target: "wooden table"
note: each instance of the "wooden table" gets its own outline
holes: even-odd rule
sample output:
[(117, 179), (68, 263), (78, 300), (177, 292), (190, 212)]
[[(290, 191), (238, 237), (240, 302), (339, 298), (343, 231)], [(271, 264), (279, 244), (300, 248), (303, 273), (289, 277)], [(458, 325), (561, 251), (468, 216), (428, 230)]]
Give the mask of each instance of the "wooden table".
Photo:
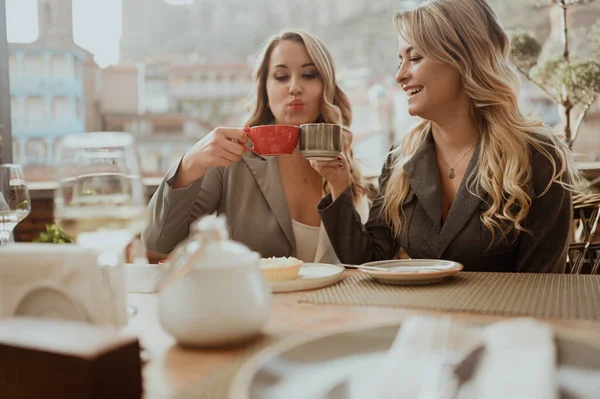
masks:
[[(198, 350), (185, 349), (176, 345), (174, 339), (162, 330), (157, 317), (157, 304), (158, 296), (154, 294), (128, 294), (128, 303), (138, 308), (138, 314), (131, 318), (127, 330), (138, 335), (142, 344), (147, 350), (150, 356), (150, 362), (144, 366), (144, 385), (147, 399), (163, 399), (168, 398), (187, 386), (198, 382), (204, 377), (248, 350), (244, 347), (224, 349)], [(302, 304), (297, 302), (306, 292), (274, 294), (271, 317), (264, 330), (265, 335), (283, 337), (296, 334), (321, 333), (349, 327), (365, 327), (398, 322), (411, 315), (418, 314), (441, 315), (442, 312), (395, 308), (361, 307)], [(555, 327), (556, 331), (596, 345), (600, 345), (600, 322), (561, 320), (547, 320)], [(486, 323), (505, 319), (505, 317), (479, 315), (463, 313), (452, 313), (453, 318), (474, 323)], [(357, 272), (345, 271), (344, 278), (350, 277)]]

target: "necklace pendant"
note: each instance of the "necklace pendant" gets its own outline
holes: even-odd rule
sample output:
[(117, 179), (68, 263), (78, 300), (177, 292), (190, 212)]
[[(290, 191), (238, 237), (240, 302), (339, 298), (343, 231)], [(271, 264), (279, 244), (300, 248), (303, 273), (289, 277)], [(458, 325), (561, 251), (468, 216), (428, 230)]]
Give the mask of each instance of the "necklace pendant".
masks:
[(454, 179), (455, 177), (454, 169), (452, 168), (450, 168), (450, 171), (448, 177), (449, 175), (449, 179)]

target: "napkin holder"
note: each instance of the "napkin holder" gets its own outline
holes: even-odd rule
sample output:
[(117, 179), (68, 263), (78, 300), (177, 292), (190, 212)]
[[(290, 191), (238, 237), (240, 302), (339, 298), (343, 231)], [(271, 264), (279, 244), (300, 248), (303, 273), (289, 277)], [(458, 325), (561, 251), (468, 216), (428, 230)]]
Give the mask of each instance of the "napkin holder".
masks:
[(0, 398), (37, 399), (42, 398), (55, 399), (127, 399), (142, 398), (142, 384), (140, 348), (137, 338), (125, 335), (112, 328), (93, 326), (83, 323), (58, 320), (22, 318), (17, 317), (0, 320)]
[[(84, 322), (100, 325), (109, 325), (111, 320), (105, 298), (101, 273), (97, 265), (97, 257), (94, 251), (72, 244), (17, 243), (0, 247), (0, 318), (18, 316), (49, 318)], [(124, 303), (118, 305), (125, 307)]]

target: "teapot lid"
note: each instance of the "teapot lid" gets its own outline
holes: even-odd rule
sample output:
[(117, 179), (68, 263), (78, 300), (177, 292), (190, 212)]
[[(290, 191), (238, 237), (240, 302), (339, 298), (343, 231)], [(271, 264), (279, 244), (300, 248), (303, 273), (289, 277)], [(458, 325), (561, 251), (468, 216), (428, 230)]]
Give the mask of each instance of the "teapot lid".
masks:
[(225, 216), (208, 215), (190, 224), (190, 236), (175, 248), (168, 257), (168, 271), (163, 279), (158, 286), (158, 291), (164, 290), (168, 286), (178, 279), (183, 277), (191, 271), (195, 262), (204, 256), (207, 245), (212, 242), (229, 240), (229, 236)]
[(193, 222), (190, 227), (190, 236), (200, 236), (209, 241), (229, 240), (229, 236), (226, 223), (226, 218), (223, 216), (208, 215)]

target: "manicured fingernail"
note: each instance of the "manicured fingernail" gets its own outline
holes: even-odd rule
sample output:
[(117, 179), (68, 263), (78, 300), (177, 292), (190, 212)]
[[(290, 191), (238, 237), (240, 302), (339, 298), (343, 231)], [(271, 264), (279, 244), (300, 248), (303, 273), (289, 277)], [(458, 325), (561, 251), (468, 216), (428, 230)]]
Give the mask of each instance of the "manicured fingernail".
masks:
[(339, 154), (337, 157), (338, 162), (339, 161), (343, 160), (342, 159), (342, 158)]

